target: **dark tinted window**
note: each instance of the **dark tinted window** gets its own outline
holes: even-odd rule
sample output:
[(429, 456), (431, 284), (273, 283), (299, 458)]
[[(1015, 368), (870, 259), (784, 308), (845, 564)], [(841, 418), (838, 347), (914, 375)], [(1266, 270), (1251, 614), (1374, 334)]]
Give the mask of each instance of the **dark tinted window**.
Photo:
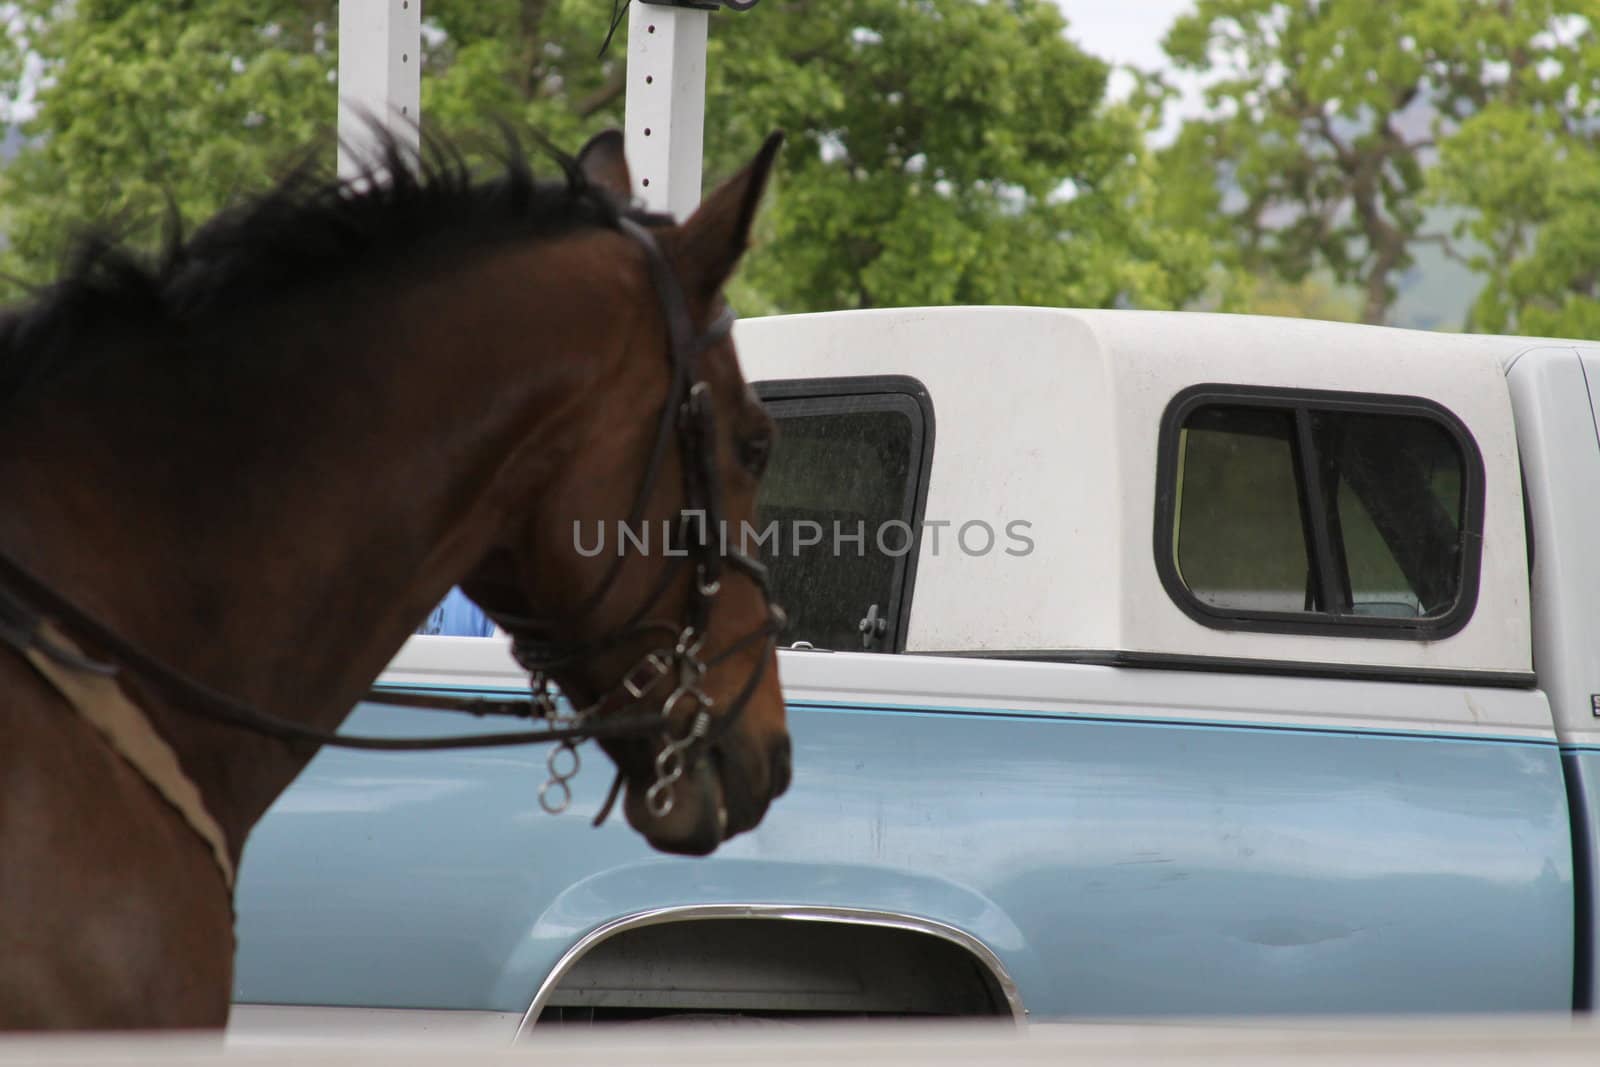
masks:
[(1336, 503), (1329, 520), (1345, 556), (1346, 597), (1354, 613), (1390, 617), (1436, 616), (1448, 611), (1460, 595), (1465, 456), (1443, 426), (1431, 420), (1368, 415), (1315, 413), (1311, 418), (1318, 450), (1325, 458), (1325, 491)]
[(1475, 598), (1482, 466), (1461, 424), (1427, 403), (1396, 398), (1340, 399), (1341, 394), (1260, 393), (1260, 399), (1179, 397), (1164, 429), (1157, 551), (1169, 589), (1202, 620), (1225, 626), (1231, 622), (1309, 621), (1318, 625), (1409, 627), (1410, 636), (1436, 636), (1441, 627), (1460, 628)]
[(768, 400), (767, 406), (780, 427), (756, 510), (760, 555), (771, 570), (775, 598), (791, 620), (783, 643), (805, 642), (824, 649), (889, 651), (899, 647), (910, 567), (915, 557), (913, 528), (925, 438), (924, 411), (913, 397), (892, 392)]

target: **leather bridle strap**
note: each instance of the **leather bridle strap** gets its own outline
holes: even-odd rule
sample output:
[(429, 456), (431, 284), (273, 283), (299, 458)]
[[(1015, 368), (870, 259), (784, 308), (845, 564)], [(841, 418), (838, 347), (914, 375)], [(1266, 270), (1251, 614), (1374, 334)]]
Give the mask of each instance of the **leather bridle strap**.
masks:
[[(619, 230), (638, 244), (644, 252), (651, 281), (659, 299), (668, 334), (671, 377), (649, 458), (637, 487), (625, 525), (629, 528), (638, 528), (658, 480), (677, 428), (686, 483), (698, 481), (705, 476), (700, 472), (690, 473), (689, 466), (696, 452), (690, 448), (684, 428), (685, 404), (692, 398), (698, 354), (729, 335), (736, 318), (730, 308), (720, 313), (703, 334), (696, 336), (686, 295), (653, 234), (645, 227), (623, 216), (617, 220)], [(582, 622), (599, 607), (618, 579), (626, 560), (621, 553), (612, 558), (599, 582), (564, 622), (569, 627)], [(534, 629), (538, 622), (503, 613), (495, 613), (496, 622), (509, 632)], [(714, 462), (715, 443), (712, 437), (699, 452), (703, 461)], [(686, 499), (686, 511), (697, 510), (698, 506), (692, 498)], [(636, 617), (649, 609), (647, 604)], [(705, 515), (708, 526), (712, 517)]]
[[(767, 568), (748, 555), (727, 545), (720, 482), (716, 469), (717, 433), (709, 386), (698, 377), (698, 355), (729, 333), (734, 319), (727, 309), (697, 337), (687, 298), (663, 250), (648, 229), (624, 217), (618, 227), (641, 246), (660, 302), (668, 334), (672, 374), (653, 447), (629, 514), (629, 523), (638, 523), (654, 490), (676, 427), (683, 484), (682, 539), (694, 566), (678, 636), (673, 647), (648, 654), (646, 660), (664, 663), (663, 674), (677, 673), (677, 686), (662, 706), (662, 731), (668, 738), (656, 761), (657, 779), (646, 795), (647, 805), (659, 816), (671, 809), (671, 785), (737, 723), (756, 692), (786, 619), (771, 602)], [(684, 556), (667, 563), (651, 590), (619, 628), (601, 638), (576, 644), (536, 639), (532, 632), (553, 627), (497, 614), (496, 621), (513, 634), (513, 654), (539, 687), (547, 671), (575, 663), (653, 629), (671, 632), (670, 625), (643, 621), (676, 579)], [(705, 662), (698, 656), (726, 562), (754, 581), (768, 607), (767, 619), (759, 626)], [(732, 702), (712, 720), (712, 699), (700, 688), (700, 679), (715, 665), (764, 638), (767, 647)], [(620, 576), (626, 558), (620, 552), (565, 626), (570, 629), (583, 621), (607, 596)], [(685, 700), (693, 709), (683, 733), (674, 739), (665, 720)], [(620, 770), (594, 822), (603, 822), (619, 795), (623, 778)]]
[[(680, 531), (697, 530), (698, 536), (685, 536), (687, 555), (671, 559), (646, 597), (616, 631), (590, 642), (557, 642), (533, 638), (532, 633), (550, 625), (502, 612), (492, 612), (496, 622), (513, 636), (513, 655), (524, 668), (536, 674), (576, 662), (651, 630), (671, 630), (666, 624), (641, 622), (667, 591), (686, 557), (694, 563), (693, 585), (680, 632), (705, 633), (712, 598), (717, 593), (725, 558), (755, 579), (764, 598), (771, 600), (764, 566), (742, 552), (716, 548), (723, 527), (720, 482), (716, 474), (716, 441), (714, 415), (708, 387), (698, 379), (698, 355), (730, 333), (735, 317), (726, 309), (698, 336), (687, 297), (662, 248), (648, 228), (626, 217), (618, 218), (618, 229), (641, 246), (668, 334), (671, 377), (652, 448), (626, 521), (637, 526), (656, 487), (676, 428), (683, 479), (684, 507)], [(620, 553), (611, 560), (598, 583), (563, 624), (570, 629), (581, 623), (602, 603), (618, 579), (627, 558)]]
[[(258, 710), (177, 671), (125, 639), (67, 600), (7, 555), (0, 553), (0, 641), (31, 659), (38, 654), (72, 670), (112, 678), (126, 671), (136, 674), (142, 682), (191, 713), (285, 741), (367, 750), (412, 751), (482, 747), (615, 736), (638, 736), (660, 732), (660, 719), (653, 714), (614, 715), (576, 727), (543, 729), (502, 733), (416, 738), (367, 737), (322, 731)], [(52, 623), (97, 649), (98, 659), (51, 639)], [(524, 715), (533, 715), (532, 701), (526, 701)], [(496, 706), (493, 713), (517, 714)]]

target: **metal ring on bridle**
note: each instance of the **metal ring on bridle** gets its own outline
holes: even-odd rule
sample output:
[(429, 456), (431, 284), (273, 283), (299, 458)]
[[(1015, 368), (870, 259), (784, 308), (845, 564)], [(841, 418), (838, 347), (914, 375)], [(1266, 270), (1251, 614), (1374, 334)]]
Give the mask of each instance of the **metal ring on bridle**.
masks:
[(681, 661), (698, 662), (699, 653), (704, 645), (705, 634), (697, 632), (693, 626), (685, 626), (678, 636), (675, 648), (675, 655)]
[(655, 761), (656, 779), (646, 792), (646, 804), (649, 811), (658, 818), (663, 818), (672, 811), (674, 804), (671, 788), (684, 774), (683, 743), (674, 741), (667, 744), (657, 755)]
[[(551, 749), (547, 755), (547, 769), (552, 779), (564, 781), (575, 777), (581, 768), (581, 758), (576, 746), (569, 744), (559, 744)], [(564, 771), (557, 767), (563, 753), (570, 754), (571, 765), (569, 769)]]
[(663, 720), (669, 720), (677, 709), (678, 703), (687, 697), (693, 697), (702, 710), (714, 706), (714, 702), (712, 698), (697, 687), (679, 686), (668, 697), (663, 703), (661, 713)]
[(646, 805), (651, 814), (657, 818), (665, 818), (673, 810), (675, 802), (670, 792), (670, 787), (678, 779), (674, 778), (670, 780), (657, 780), (646, 792)]
[[(562, 814), (570, 805), (572, 798), (572, 789), (566, 780), (551, 778), (541, 785), (538, 795), (539, 804), (546, 813), (553, 815)], [(550, 798), (559, 790), (559, 799), (554, 801)]]

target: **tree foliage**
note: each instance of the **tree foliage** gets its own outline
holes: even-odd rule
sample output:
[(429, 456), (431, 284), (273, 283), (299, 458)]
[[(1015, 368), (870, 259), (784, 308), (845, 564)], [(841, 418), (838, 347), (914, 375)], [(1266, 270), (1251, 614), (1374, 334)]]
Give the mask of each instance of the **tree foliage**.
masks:
[[(713, 40), (711, 109), (736, 121), (717, 142), (720, 153), (740, 155), (767, 125), (795, 133), (770, 225), (768, 254), (752, 266), (752, 281), (796, 307), (848, 307), (905, 303), (1180, 304), (1203, 287), (1212, 252), (1196, 235), (1167, 229), (1152, 212), (1141, 125), (1132, 111), (1102, 105), (1107, 69), (1066, 40), (1059, 10), (1048, 0), (983, 3), (961, 0), (854, 0), (833, 4), (769, 1), (748, 16), (719, 22)], [(770, 37), (786, 43), (779, 54), (761, 46)], [(780, 64), (793, 64), (801, 76), (785, 75)]]
[(219, 0), (206, 4), (147, 4), (132, 0), (18, 0), (0, 70), (6, 95), (15, 100), (25, 89), (25, 73), (42, 78), (36, 117), (23, 127), (28, 141), (0, 176), (0, 222), (8, 242), (7, 265), (12, 272), (34, 280), (52, 274), (72, 233), (91, 221), (131, 228), (162, 218), (170, 202), (191, 218), (209, 215), (240, 190), (261, 188), (268, 174), (308, 143), (330, 115), (337, 50), (326, 21), (307, 17), (307, 5), (288, 0)]
[(1584, 20), (1568, 19), (1552, 37), (1557, 45), (1541, 55), (1519, 55), (1509, 69), (1509, 90), (1498, 98), (1484, 100), (1441, 145), (1438, 166), (1429, 174), (1434, 198), (1466, 209), (1454, 232), (1472, 242), (1468, 263), (1487, 280), (1473, 309), (1473, 324), (1485, 330), (1600, 339), (1600, 111), (1600, 4), (1584, 4)]
[[(1201, 290), (1214, 252), (1204, 236), (1161, 217), (1137, 114), (1104, 103), (1106, 68), (1071, 45), (1051, 0), (767, 0), (751, 13), (712, 16), (706, 172), (718, 177), (748, 155), (773, 126), (790, 132), (774, 199), (763, 218), (764, 244), (748, 266), (738, 298), (748, 309), (787, 310), (947, 302), (1179, 305)], [(77, 224), (111, 217), (136, 226), (160, 217), (169, 198), (187, 219), (203, 218), (245, 190), (260, 188), (332, 123), (336, 94), (336, 3), (329, 0), (18, 0), (0, 72), (13, 99), (26, 83), (24, 68), (42, 63), (43, 77), (25, 147), (0, 176), (9, 269), (31, 279), (50, 275)], [(602, 60), (595, 55), (609, 15), (603, 0), (426, 0), (423, 75), (424, 118), (452, 135), (490, 131), (497, 121), (567, 146), (622, 119), (626, 29)]]
[[(1405, 3), (1335, 0), (1199, 0), (1194, 12), (1175, 23), (1164, 44), (1176, 63), (1214, 78), (1208, 92), (1216, 116), (1187, 122), (1164, 164), (1169, 174), (1210, 172), (1215, 182), (1183, 194), (1182, 213), (1198, 222), (1209, 216), (1233, 238), (1244, 266), (1293, 281), (1320, 267), (1363, 290), (1363, 320), (1384, 322), (1396, 296), (1396, 281), (1410, 266), (1420, 243), (1442, 243), (1489, 277), (1473, 324), (1498, 329), (1519, 325), (1556, 329), (1583, 323), (1595, 296), (1595, 276), (1581, 265), (1596, 262), (1594, 224), (1584, 225), (1584, 201), (1594, 202), (1598, 0), (1409, 0)], [(1456, 205), (1449, 230), (1433, 228), (1432, 205)]]

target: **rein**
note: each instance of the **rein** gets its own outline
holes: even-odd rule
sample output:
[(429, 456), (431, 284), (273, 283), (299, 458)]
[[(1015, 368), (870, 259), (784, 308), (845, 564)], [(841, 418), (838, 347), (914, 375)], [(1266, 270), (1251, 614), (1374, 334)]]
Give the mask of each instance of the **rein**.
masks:
[[(672, 378), (653, 448), (628, 520), (639, 523), (676, 435), (682, 460), (685, 499), (683, 533), (687, 552), (667, 565), (648, 598), (613, 635), (587, 644), (561, 644), (535, 638), (540, 622), (499, 612), (489, 613), (511, 635), (514, 658), (530, 673), (531, 699), (513, 701), (371, 691), (373, 702), (430, 709), (544, 719), (546, 727), (513, 732), (403, 738), (350, 735), (312, 728), (243, 703), (173, 668), (116, 633), (5, 553), (0, 551), (0, 642), (29, 658), (41, 657), (68, 671), (108, 679), (131, 674), (191, 714), (281, 740), (361, 750), (416, 751), (556, 743), (547, 761), (551, 777), (540, 789), (540, 804), (554, 814), (567, 808), (579, 762), (576, 746), (581, 741), (668, 736), (655, 762), (656, 778), (645, 799), (658, 818), (672, 809), (671, 786), (737, 721), (757, 688), (786, 619), (781, 609), (771, 603), (766, 568), (750, 556), (714, 542), (711, 530), (723, 530), (720, 486), (715, 467), (715, 425), (708, 385), (698, 377), (698, 354), (730, 333), (734, 315), (727, 310), (697, 336), (683, 288), (651, 232), (628, 217), (617, 218), (618, 229), (642, 246), (668, 328)], [(561, 713), (550, 693), (548, 672), (654, 630), (672, 634), (673, 640), (645, 654), (611, 691), (582, 709)], [(725, 562), (755, 581), (768, 603), (768, 620), (708, 658), (702, 658), (703, 640)], [(726, 711), (713, 722), (714, 701), (699, 684), (708, 670), (759, 641), (764, 643), (763, 655)], [(681, 625), (643, 619), (666, 592), (687, 560), (695, 565), (689, 601)], [(638, 702), (674, 674), (675, 685), (658, 712), (599, 712), (613, 703)], [(576, 622), (591, 614), (615, 584), (624, 562), (619, 554), (594, 590), (579, 606)], [(609, 813), (624, 781), (620, 770), (594, 824), (599, 825)], [(670, 736), (673, 715), (689, 711), (689, 726), (679, 738)], [(80, 652), (66, 633), (94, 649), (95, 657)], [(689, 516), (699, 516), (698, 533), (690, 533)]]

